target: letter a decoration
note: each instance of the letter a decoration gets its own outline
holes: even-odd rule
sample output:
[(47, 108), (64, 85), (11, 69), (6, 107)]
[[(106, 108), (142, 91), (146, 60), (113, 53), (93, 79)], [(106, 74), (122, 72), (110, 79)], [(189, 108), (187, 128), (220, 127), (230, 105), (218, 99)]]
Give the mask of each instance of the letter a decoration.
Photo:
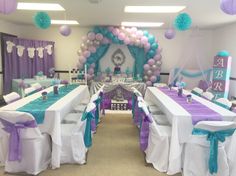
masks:
[(215, 96), (215, 99), (222, 98), (228, 98), (230, 78), (231, 66), (232, 61), (232, 57), (228, 55), (230, 54), (229, 53), (225, 51), (221, 51), (214, 57), (213, 74), (212, 90)]

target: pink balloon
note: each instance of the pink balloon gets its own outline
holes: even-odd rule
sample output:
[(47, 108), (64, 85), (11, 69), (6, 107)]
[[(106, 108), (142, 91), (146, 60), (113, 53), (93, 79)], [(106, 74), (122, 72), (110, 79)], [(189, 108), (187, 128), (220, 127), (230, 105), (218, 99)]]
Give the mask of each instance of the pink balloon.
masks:
[(125, 34), (123, 33), (119, 33), (118, 36), (119, 41), (120, 40), (124, 40), (125, 38)]
[(149, 70), (150, 68), (151, 67), (147, 64), (143, 64), (145, 65), (143, 67), (145, 71)]
[(94, 69), (92, 68), (91, 67), (88, 71), (88, 72), (90, 75), (94, 74)]
[(157, 53), (162, 53), (162, 48), (159, 47)]
[(86, 42), (87, 41), (87, 37), (85, 36), (83, 36), (82, 39), (83, 42)]
[(112, 32), (114, 28), (115, 27), (109, 26), (108, 29), (108, 31)]
[(151, 81), (147, 81), (146, 84), (148, 86), (152, 86), (152, 82)]
[(101, 41), (102, 41), (103, 37), (104, 36), (100, 33), (96, 34), (96, 40)]
[(160, 75), (160, 71), (159, 70), (155, 70), (157, 71), (153, 71), (155, 72), (153, 73), (155, 76), (159, 76)]
[(95, 53), (96, 51), (96, 47), (92, 46), (91, 45), (88, 49), (91, 53)]
[(86, 58), (84, 56), (80, 56), (79, 58), (79, 62), (82, 64), (84, 64), (86, 62)]
[(150, 79), (150, 81), (154, 83), (154, 81), (155, 83), (157, 79), (156, 76), (151, 76)]
[(129, 45), (130, 43), (130, 39), (128, 37), (124, 39), (124, 44)]
[(143, 35), (143, 32), (140, 30), (139, 29), (136, 33), (136, 34), (140, 39)]
[(144, 46), (145, 49), (149, 50), (151, 46), (150, 45), (149, 43), (146, 43)]
[(153, 59), (149, 59), (148, 62), (149, 65), (151, 66), (155, 64), (155, 60)]
[(79, 70), (83, 68), (83, 66), (79, 61), (76, 66), (77, 66), (77, 70), (78, 68)]
[(144, 46), (147, 42), (148, 44), (148, 38), (145, 36), (144, 35), (141, 39), (141, 42)]
[(109, 40), (105, 37), (103, 37), (102, 42), (104, 44), (108, 44), (109, 42)]
[(132, 33), (136, 33), (137, 32), (137, 28), (136, 27), (132, 27), (131, 30)]
[(96, 63), (92, 63), (90, 66), (91, 68), (95, 68), (96, 65), (94, 64)]
[(159, 54), (158, 54), (154, 56), (154, 60), (158, 61), (161, 60), (162, 56)]
[(88, 39), (92, 41), (93, 40), (94, 40), (96, 36), (94, 32), (89, 32), (88, 35)]
[(112, 32), (114, 35), (118, 35), (119, 31), (117, 28), (114, 28), (112, 31)]
[(87, 58), (91, 55), (90, 51), (86, 50), (85, 52), (84, 50), (83, 56)]

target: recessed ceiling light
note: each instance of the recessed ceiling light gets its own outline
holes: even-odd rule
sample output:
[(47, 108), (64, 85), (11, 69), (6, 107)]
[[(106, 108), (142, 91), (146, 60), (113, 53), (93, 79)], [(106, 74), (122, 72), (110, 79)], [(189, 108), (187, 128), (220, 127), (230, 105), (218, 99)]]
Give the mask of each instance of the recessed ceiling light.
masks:
[(140, 27), (159, 27), (163, 25), (165, 23), (161, 22), (122, 22), (121, 25), (124, 26)]
[(51, 20), (51, 24), (56, 24), (60, 25), (61, 24), (74, 25), (79, 25), (79, 23), (75, 20)]
[(129, 13), (177, 13), (181, 11), (187, 7), (185, 6), (126, 6), (125, 5), (124, 12)]
[(53, 11), (65, 11), (65, 10), (60, 4), (52, 3), (30, 3), (18, 2), (17, 7), (18, 10), (38, 10)]

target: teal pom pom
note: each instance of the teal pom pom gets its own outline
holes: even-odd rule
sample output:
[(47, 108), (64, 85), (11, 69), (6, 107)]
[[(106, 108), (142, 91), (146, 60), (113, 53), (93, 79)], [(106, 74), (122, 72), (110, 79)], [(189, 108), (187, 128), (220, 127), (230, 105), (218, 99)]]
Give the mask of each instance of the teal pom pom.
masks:
[(192, 24), (192, 20), (190, 16), (186, 13), (182, 13), (180, 14), (176, 17), (176, 18), (174, 22), (174, 25), (177, 30), (182, 31), (188, 30), (191, 26)]
[(228, 57), (230, 55), (228, 51), (221, 51), (217, 53), (217, 56), (226, 57)]
[(37, 12), (35, 16), (34, 17), (34, 22), (35, 26), (41, 29), (46, 29), (50, 27), (51, 23), (51, 19), (49, 15), (45, 12)]

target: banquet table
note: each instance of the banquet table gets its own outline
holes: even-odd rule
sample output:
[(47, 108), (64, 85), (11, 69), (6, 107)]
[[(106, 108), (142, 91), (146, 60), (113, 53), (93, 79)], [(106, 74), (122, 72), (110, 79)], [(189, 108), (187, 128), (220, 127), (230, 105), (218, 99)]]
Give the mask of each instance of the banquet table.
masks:
[[(165, 91), (169, 91), (171, 90), (165, 90), (162, 88), (153, 87), (149, 87), (146, 91), (144, 99), (147, 101), (152, 102), (160, 107), (165, 114), (172, 127), (172, 132), (170, 146), (169, 161), (169, 165), (167, 174), (172, 175), (181, 172), (182, 162), (181, 163), (182, 157), (182, 152), (184, 143), (186, 143), (191, 135), (192, 130), (194, 125), (192, 120), (194, 112), (192, 112), (191, 108), (187, 110), (181, 105), (174, 100), (173, 97), (170, 97)], [(236, 114), (231, 111), (225, 109), (207, 100), (193, 94), (183, 89), (183, 95), (185, 96), (191, 94), (193, 101), (201, 104), (201, 107), (207, 108), (211, 111), (213, 111), (219, 115), (222, 119), (220, 120), (231, 121), (236, 121)], [(171, 89), (172, 93), (177, 95), (177, 89)], [(201, 109), (199, 109), (199, 116), (201, 116)], [(183, 97), (184, 101), (186, 100), (186, 97)]]
[[(24, 79), (24, 83), (27, 84), (31, 85), (30, 84), (38, 83), (42, 86), (44, 87), (48, 87), (51, 86), (52, 82), (55, 79), (49, 78), (41, 80), (37, 80), (32, 78), (30, 79), (29, 77), (28, 79)], [(12, 90), (13, 92), (17, 92), (18, 94), (22, 96), (22, 93), (21, 88), (19, 88), (18, 84), (19, 86), (19, 83), (23, 80), (21, 79), (13, 79), (12, 82)]]
[[(74, 89), (65, 95), (65, 96), (58, 100), (50, 106), (45, 110), (44, 120), (43, 123), (38, 125), (42, 133), (47, 133), (51, 136), (52, 140), (52, 156), (51, 165), (53, 169), (61, 167), (60, 166), (60, 160), (61, 144), (62, 146), (61, 139), (61, 121), (64, 116), (70, 112), (71, 112), (74, 107), (80, 102), (86, 99), (89, 99), (90, 97), (89, 91), (87, 86), (85, 85), (80, 85)], [(1, 111), (16, 111), (20, 108), (33, 101), (41, 97), (41, 93), (44, 91), (48, 92), (48, 93), (53, 91), (53, 87), (49, 87), (49, 88), (43, 90), (39, 92), (29, 96), (21, 99), (15, 102), (0, 108), (0, 114), (1, 116)], [(63, 86), (64, 85), (59, 85), (59, 87)]]

